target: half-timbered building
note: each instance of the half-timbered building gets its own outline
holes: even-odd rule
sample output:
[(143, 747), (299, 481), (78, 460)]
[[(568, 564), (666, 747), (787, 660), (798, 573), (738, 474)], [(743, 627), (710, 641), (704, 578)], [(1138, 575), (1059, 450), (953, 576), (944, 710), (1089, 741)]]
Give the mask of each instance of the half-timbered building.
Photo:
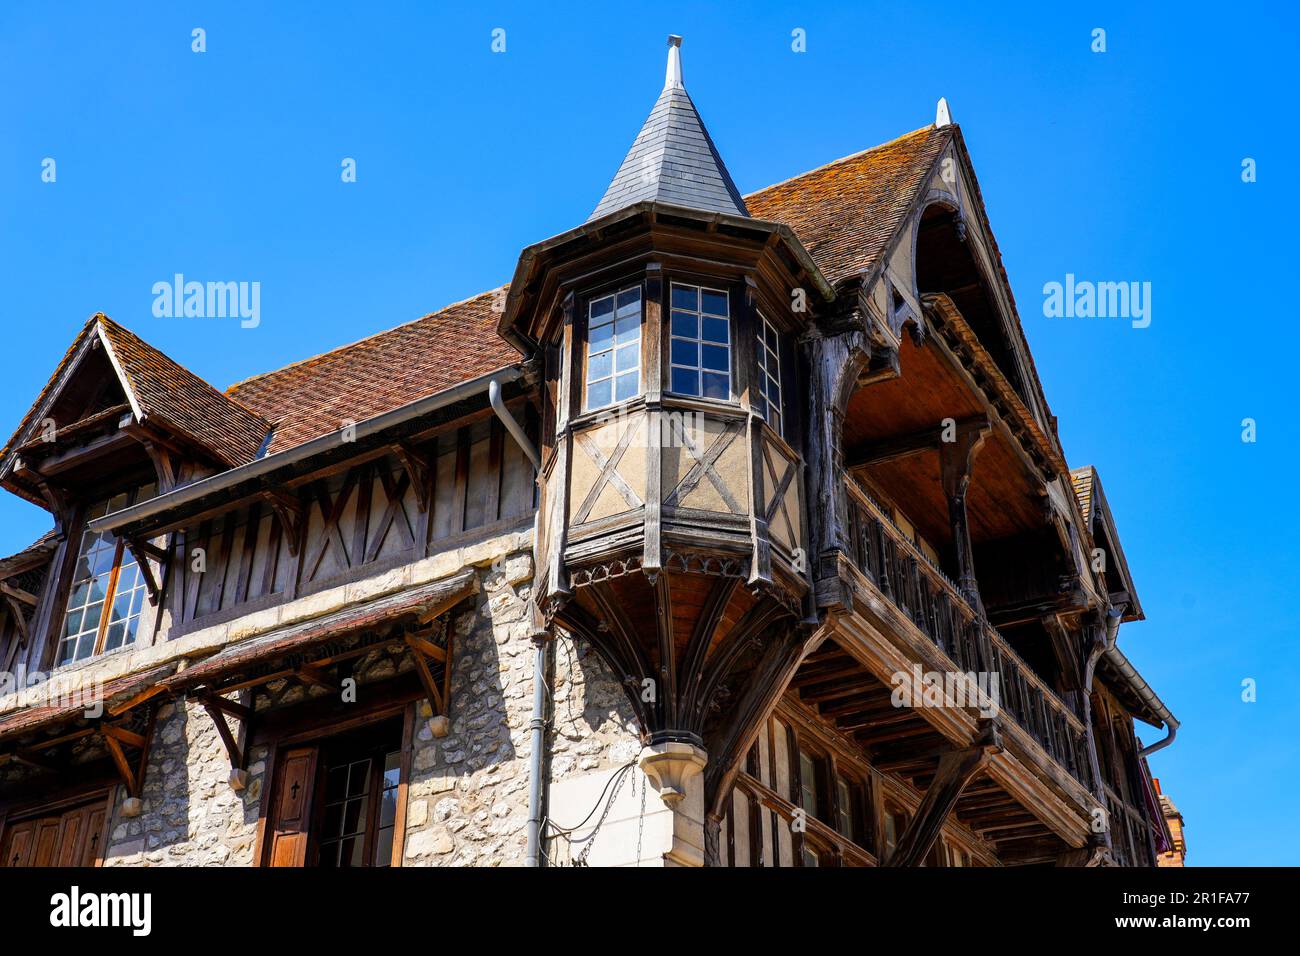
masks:
[(1120, 626), (1144, 616), (1097, 469), (1069, 467), (1025, 337), (962, 134), (942, 102), (934, 124), (749, 195), (740, 194), (683, 83), (678, 38), (670, 38), (665, 87), (608, 188), (584, 223), (523, 250), (510, 283), (391, 330), (218, 391), (102, 313), (87, 321), (0, 453), (3, 489), (50, 511), (53, 530), (0, 568), (0, 866), (231, 864), (243, 866), (542, 865), (874, 866), (1151, 865), (1168, 839), (1144, 758), (1171, 740), (1178, 723), (1119, 649)]

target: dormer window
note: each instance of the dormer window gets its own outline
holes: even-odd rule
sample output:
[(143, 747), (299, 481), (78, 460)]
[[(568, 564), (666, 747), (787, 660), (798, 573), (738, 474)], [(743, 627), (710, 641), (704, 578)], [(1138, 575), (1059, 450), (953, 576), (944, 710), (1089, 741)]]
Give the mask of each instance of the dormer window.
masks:
[[(110, 534), (93, 532), (87, 528), (83, 532), (55, 661), (59, 665), (81, 660), (135, 643), (147, 592), (144, 578), (133, 556), (121, 540)], [(149, 485), (97, 503), (87, 510), (87, 521), (154, 497), (154, 485)]]
[(725, 400), (732, 399), (729, 301), (727, 292), (697, 286), (673, 284), (671, 298), (670, 390), (675, 394)]
[(591, 300), (588, 307), (586, 391), (585, 409), (593, 410), (636, 397), (640, 393), (641, 335), (641, 288), (633, 286), (615, 293)]
[(757, 340), (757, 395), (753, 405), (755, 409), (779, 435), (783, 435), (782, 397), (779, 340), (776, 328), (760, 313)]

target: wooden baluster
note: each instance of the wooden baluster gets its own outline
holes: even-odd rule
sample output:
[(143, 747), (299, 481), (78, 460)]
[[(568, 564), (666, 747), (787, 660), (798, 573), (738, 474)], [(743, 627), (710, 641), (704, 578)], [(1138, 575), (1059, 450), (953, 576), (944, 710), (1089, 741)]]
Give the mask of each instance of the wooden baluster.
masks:
[(893, 578), (891, 565), (892, 547), (889, 538), (881, 524), (877, 523), (877, 528), (879, 536), (879, 547), (881, 563), (881, 579), (879, 585), (882, 592), (889, 600), (894, 601)]

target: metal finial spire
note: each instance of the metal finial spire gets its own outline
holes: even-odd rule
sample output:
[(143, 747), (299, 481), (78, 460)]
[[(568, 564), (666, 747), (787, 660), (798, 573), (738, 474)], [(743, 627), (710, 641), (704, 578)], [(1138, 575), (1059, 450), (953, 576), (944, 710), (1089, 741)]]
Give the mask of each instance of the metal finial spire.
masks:
[(667, 42), (669, 47), (665, 80), (665, 89), (684, 88), (680, 55), (680, 47), (683, 37), (676, 35), (670, 35)]
[(941, 128), (951, 124), (952, 121), (949, 106), (945, 97), (941, 97), (938, 101), (936, 112), (935, 126)]

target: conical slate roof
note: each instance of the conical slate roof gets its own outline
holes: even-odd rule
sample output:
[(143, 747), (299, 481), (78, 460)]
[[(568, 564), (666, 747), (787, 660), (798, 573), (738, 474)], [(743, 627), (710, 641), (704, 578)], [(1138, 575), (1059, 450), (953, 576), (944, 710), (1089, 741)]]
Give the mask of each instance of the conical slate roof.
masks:
[(681, 37), (669, 37), (669, 55), (665, 87), (600, 202), (588, 221), (641, 201), (656, 201), (701, 210), (748, 216), (746, 207), (682, 82), (679, 50)]

